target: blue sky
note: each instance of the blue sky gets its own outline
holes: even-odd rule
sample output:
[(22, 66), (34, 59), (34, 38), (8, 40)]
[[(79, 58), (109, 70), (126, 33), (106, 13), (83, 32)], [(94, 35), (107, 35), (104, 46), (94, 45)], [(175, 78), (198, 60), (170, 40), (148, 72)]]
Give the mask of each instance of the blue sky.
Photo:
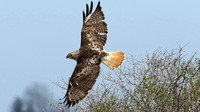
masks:
[[(62, 76), (67, 82), (71, 75), (75, 66), (75, 62), (71, 60), (66, 60), (65, 56), (70, 52), (78, 49), (80, 45), (80, 33), (82, 25), (82, 10), (85, 10), (85, 4), (90, 2), (90, 0), (10, 0), (0, 0), (0, 77), (0, 100), (1, 98), (0, 106), (1, 112), (8, 112), (13, 100), (18, 96), (22, 96), (24, 92), (24, 89), (36, 82), (41, 82), (47, 84), (49, 88), (53, 91), (53, 95), (58, 98), (62, 98), (65, 92), (51, 83), (50, 80), (55, 81), (61, 81)], [(106, 51), (123, 51), (127, 54), (131, 54), (139, 58), (147, 52), (152, 53), (155, 49), (160, 48), (171, 50), (178, 47), (177, 42), (182, 46), (190, 43), (185, 49), (189, 56), (197, 52), (196, 57), (200, 57), (200, 13), (200, 1), (198, 0), (118, 0), (102, 0), (101, 4), (105, 15), (109, 33), (107, 43), (105, 47)], [(102, 65), (102, 69), (109, 70), (106, 66)], [(94, 1), (95, 7), (98, 1)]]

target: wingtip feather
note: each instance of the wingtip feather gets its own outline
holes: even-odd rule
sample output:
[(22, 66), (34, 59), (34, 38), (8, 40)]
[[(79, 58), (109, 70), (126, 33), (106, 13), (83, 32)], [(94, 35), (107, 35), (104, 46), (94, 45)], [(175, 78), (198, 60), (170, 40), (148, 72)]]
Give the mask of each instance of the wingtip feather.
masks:
[(100, 1), (99, 1), (97, 5), (96, 11), (97, 10), (101, 10)]
[(89, 14), (89, 7), (87, 3), (86, 5), (86, 16), (90, 15)]
[(92, 13), (93, 7), (93, 1), (91, 1), (90, 10), (90, 12), (88, 13)]
[(83, 22), (85, 19), (85, 12), (83, 10)]

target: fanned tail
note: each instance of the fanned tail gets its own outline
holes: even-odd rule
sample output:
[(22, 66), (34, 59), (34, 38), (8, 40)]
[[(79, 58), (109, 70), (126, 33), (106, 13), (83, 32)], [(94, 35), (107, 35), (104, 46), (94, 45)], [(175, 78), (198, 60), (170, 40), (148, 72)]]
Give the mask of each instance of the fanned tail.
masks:
[(120, 51), (116, 51), (118, 52), (106, 52), (110, 55), (104, 58), (106, 59), (103, 60), (106, 60), (102, 62), (110, 68), (114, 70), (114, 69), (119, 67), (123, 62), (125, 58), (125, 56), (124, 52)]

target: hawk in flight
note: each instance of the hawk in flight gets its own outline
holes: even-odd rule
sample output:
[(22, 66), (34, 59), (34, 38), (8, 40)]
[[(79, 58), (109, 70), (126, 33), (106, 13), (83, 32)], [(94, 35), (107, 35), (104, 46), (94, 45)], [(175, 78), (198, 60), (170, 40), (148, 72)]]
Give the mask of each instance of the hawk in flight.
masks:
[(68, 89), (65, 96), (63, 97), (65, 98), (64, 102), (68, 107), (73, 106), (81, 100), (87, 95), (89, 90), (93, 87), (100, 72), (100, 66), (101, 62), (102, 62), (110, 68), (113, 69), (117, 68), (123, 63), (124, 57), (125, 57), (123, 52), (122, 51), (112, 52), (106, 52), (103, 48), (106, 43), (107, 37), (107, 25), (105, 21), (102, 21), (105, 19), (103, 11), (101, 10), (100, 1), (99, 1), (97, 6), (94, 12), (92, 14), (93, 6), (93, 2), (91, 2), (90, 9), (87, 3), (86, 6), (86, 14), (83, 10), (83, 24), (81, 32), (81, 45), (79, 50), (70, 53), (65, 57), (74, 60), (78, 63), (77, 64), (71, 77), (69, 81)]

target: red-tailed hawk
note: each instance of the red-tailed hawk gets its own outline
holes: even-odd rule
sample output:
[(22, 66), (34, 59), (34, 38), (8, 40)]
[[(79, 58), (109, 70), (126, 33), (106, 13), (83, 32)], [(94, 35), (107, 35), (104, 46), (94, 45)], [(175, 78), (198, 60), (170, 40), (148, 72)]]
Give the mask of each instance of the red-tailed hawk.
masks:
[(69, 53), (66, 58), (72, 59), (78, 62), (71, 77), (69, 81), (68, 89), (66, 94), (64, 103), (66, 103), (66, 106), (70, 107), (71, 105), (73, 106), (81, 100), (87, 95), (89, 90), (93, 87), (100, 72), (100, 66), (101, 62), (102, 62), (109, 67), (109, 68), (114, 69), (120, 66), (122, 63), (124, 59), (124, 54), (122, 51), (114, 52), (106, 52), (103, 48), (106, 42), (107, 38), (107, 26), (106, 22), (102, 21), (105, 19), (104, 14), (101, 9), (100, 2), (100, 0), (94, 12), (92, 13), (93, 6), (93, 2), (91, 2), (91, 4), (90, 9), (87, 3), (86, 6), (86, 14), (83, 10), (83, 25), (81, 33), (81, 45), (80, 49), (74, 52)]

